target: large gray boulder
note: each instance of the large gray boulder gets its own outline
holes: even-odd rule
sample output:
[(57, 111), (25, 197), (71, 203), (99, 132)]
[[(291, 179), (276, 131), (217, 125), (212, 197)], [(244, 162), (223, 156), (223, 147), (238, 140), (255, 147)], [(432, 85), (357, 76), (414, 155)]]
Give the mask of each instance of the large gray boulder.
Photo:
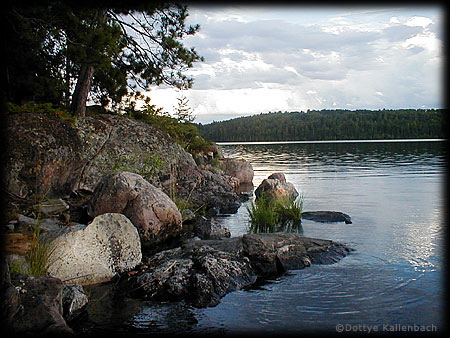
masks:
[(140, 175), (128, 172), (123, 172), (106, 176), (97, 186), (91, 199), (88, 204), (88, 214), (93, 217), (106, 213), (121, 213), (128, 217), (138, 230), (143, 245), (161, 242), (171, 237), (175, 237), (182, 229), (182, 217), (175, 203), (160, 189), (154, 186), (147, 181)]
[(286, 181), (285, 175), (282, 173), (274, 173), (267, 178), (262, 181), (255, 191), (256, 198), (260, 198), (262, 194), (263, 195), (272, 198), (286, 198), (291, 200), (295, 200), (299, 194), (298, 192), (292, 183)]
[(49, 260), (48, 273), (52, 276), (61, 279), (64, 283), (71, 284), (75, 283), (83, 285), (94, 284), (109, 281), (119, 273), (133, 269), (142, 260), (141, 245), (137, 229), (126, 216), (115, 213), (107, 213), (96, 217), (88, 226), (80, 225), (64, 229), (64, 233), (54, 239), (51, 244), (51, 253)]
[(236, 178), (239, 180), (239, 184), (252, 184), (254, 175), (253, 167), (247, 160), (243, 159), (225, 158), (220, 160), (219, 166), (223, 170), (225, 174)]

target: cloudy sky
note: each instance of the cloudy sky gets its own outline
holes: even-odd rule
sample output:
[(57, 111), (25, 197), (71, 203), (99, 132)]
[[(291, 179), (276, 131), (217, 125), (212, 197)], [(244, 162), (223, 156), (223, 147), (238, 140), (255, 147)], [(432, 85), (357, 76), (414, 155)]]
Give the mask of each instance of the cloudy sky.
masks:
[(206, 61), (197, 63), (188, 73), (194, 77), (193, 89), (181, 91), (162, 87), (153, 89), (149, 94), (153, 103), (171, 112), (181, 96), (187, 97), (196, 117), (196, 122), (205, 123), (272, 111), (302, 111), (316, 109), (443, 108), (443, 39), (444, 13), (442, 8), (437, 6), (405, 7), (357, 7), (265, 6), (200, 6), (190, 5), (188, 23), (201, 25), (200, 32), (184, 41), (186, 46), (193, 46)]

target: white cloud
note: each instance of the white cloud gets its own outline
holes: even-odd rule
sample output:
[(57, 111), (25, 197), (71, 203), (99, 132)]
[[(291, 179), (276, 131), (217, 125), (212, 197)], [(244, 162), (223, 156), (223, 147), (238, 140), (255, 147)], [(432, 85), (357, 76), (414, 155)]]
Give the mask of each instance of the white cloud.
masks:
[(419, 26), (424, 28), (431, 24), (433, 22), (430, 18), (426, 17), (424, 17), (414, 16), (405, 23), (405, 25), (410, 26)]
[[(339, 8), (239, 6), (229, 7), (209, 6), (204, 8), (196, 7), (191, 10), (190, 22), (201, 24), (200, 33), (185, 40), (186, 45), (195, 46), (200, 55), (205, 57), (205, 63), (198, 63), (189, 72), (194, 78), (194, 88), (185, 92), (201, 123), (219, 116), (234, 117), (238, 114), (251, 114), (270, 111), (298, 110), (332, 108), (365, 108), (438, 107), (442, 105), (441, 85), (442, 59), (442, 13), (437, 7), (400, 8)], [(151, 92), (152, 102), (170, 110), (176, 103), (177, 92), (172, 89), (156, 89)]]

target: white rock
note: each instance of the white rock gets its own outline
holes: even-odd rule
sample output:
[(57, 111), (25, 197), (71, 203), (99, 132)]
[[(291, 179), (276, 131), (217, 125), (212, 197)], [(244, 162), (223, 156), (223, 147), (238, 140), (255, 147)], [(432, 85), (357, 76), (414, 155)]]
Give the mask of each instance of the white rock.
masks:
[(75, 283), (85, 285), (94, 284), (108, 281), (118, 273), (133, 269), (142, 260), (141, 246), (138, 231), (126, 216), (116, 213), (106, 213), (95, 218), (89, 225), (82, 227), (75, 227), (74, 231), (63, 234), (55, 239), (52, 243), (52, 251), (49, 261), (48, 271), (50, 275), (61, 279), (64, 283), (71, 284)]

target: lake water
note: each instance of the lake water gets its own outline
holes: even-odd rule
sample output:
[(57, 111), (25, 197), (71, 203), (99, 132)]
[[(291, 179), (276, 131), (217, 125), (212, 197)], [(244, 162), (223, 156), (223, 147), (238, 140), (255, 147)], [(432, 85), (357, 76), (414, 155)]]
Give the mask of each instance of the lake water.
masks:
[[(257, 288), (236, 291), (226, 295), (217, 307), (202, 309), (196, 309), (183, 304), (145, 302), (133, 300), (123, 300), (111, 303), (109, 312), (92, 308), (89, 317), (89, 332), (178, 333), (182, 334), (213, 333), (297, 333), (314, 331), (343, 332), (443, 330), (444, 316), (444, 191), (445, 161), (442, 141), (378, 142), (335, 142), (255, 144), (224, 144), (220, 146), (226, 156), (247, 159), (255, 170), (254, 187), (274, 172), (282, 172), (304, 197), (304, 211), (324, 210), (341, 211), (350, 215), (353, 223), (320, 223), (302, 220), (303, 235), (342, 242), (356, 250), (337, 263), (330, 265), (316, 265), (300, 270), (290, 272)], [(220, 221), (230, 229), (233, 237), (247, 232), (248, 217), (246, 207), (251, 201), (245, 202), (236, 215), (219, 217)]]

